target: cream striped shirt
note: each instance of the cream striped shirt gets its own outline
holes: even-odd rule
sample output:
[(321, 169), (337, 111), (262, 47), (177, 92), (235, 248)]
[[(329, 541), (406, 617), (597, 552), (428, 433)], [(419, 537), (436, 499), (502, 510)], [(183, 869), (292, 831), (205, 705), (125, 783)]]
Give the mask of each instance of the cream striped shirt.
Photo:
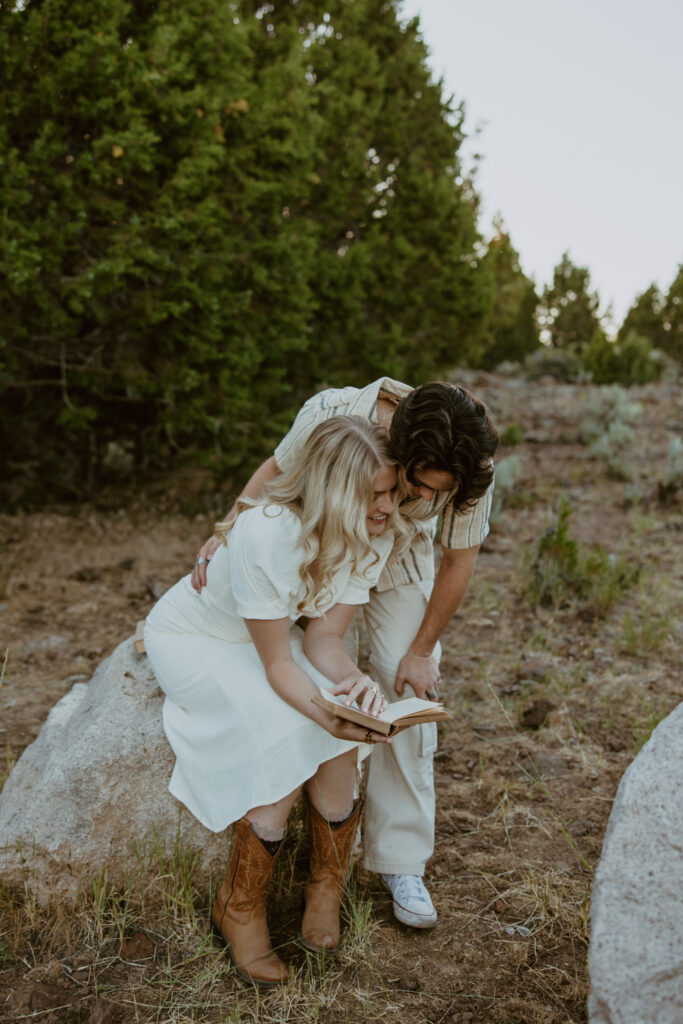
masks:
[[(400, 585), (429, 581), (434, 578), (434, 561), (433, 542), (436, 530), (437, 518), (441, 517), (440, 542), (444, 547), (454, 550), (469, 548), (481, 544), (489, 532), (488, 522), (493, 492), (492, 483), (489, 489), (469, 511), (459, 514), (453, 509), (453, 491), (436, 492), (431, 502), (419, 498), (404, 500), (400, 506), (400, 513), (408, 523), (412, 536), (409, 550), (399, 559), (391, 555), (375, 588), (379, 591), (388, 590)], [(360, 389), (352, 387), (325, 390), (313, 396), (302, 406), (289, 432), (275, 449), (274, 456), (278, 466), (284, 470), (289, 459), (294, 458), (298, 445), (316, 425), (334, 415), (359, 415), (377, 423), (377, 402), (380, 397), (396, 403), (412, 391), (409, 385), (384, 377)]]

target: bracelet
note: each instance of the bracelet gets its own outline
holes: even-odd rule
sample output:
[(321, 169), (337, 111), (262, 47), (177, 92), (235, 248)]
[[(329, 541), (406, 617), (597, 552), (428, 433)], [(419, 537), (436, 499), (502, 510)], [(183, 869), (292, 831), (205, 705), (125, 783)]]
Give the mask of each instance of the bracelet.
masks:
[(414, 658), (418, 660), (432, 660), (433, 656), (434, 655), (426, 656), (420, 656), (410, 653), (412, 652), (407, 652), (407, 656)]

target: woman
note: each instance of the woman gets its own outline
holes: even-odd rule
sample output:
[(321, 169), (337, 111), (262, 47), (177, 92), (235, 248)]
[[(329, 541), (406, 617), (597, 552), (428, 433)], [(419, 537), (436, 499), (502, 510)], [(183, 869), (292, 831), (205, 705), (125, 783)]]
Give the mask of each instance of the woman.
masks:
[[(265, 899), (274, 864), (282, 845), (288, 816), (304, 783), (309, 805), (313, 847), (301, 937), (308, 949), (333, 952), (339, 940), (339, 907), (361, 808), (353, 803), (360, 746), (377, 735), (319, 709), (311, 700), (321, 686), (377, 716), (385, 706), (377, 686), (351, 662), (341, 640), (358, 604), (365, 603), (397, 536), (405, 530), (394, 513), (392, 497), (396, 474), (384, 430), (358, 417), (334, 416), (315, 429), (303, 447), (296, 467), (272, 480), (262, 501), (238, 500), (236, 518), (217, 527), (226, 541), (211, 560), (205, 589), (197, 596), (187, 576), (166, 594), (147, 617), (144, 645), (165, 696), (164, 728), (177, 758), (169, 788), (207, 828), (217, 832), (237, 821), (230, 864), (212, 911), (212, 921), (224, 937), (241, 976), (263, 986), (286, 981), (288, 969), (272, 949), (265, 916)], [(309, 619), (305, 634), (293, 624), (303, 615)]]

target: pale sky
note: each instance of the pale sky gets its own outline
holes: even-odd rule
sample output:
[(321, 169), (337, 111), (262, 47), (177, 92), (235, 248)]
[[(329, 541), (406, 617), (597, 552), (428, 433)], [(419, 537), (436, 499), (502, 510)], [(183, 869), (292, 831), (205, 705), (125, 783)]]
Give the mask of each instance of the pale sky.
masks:
[(539, 289), (551, 280), (553, 269), (566, 249), (575, 263), (589, 268), (604, 311), (610, 302), (618, 325), (635, 297), (654, 281), (667, 291), (683, 258), (683, 2), (677, 0), (403, 0), (403, 17), (419, 16), (434, 78), (443, 78), (446, 93), (466, 103), (466, 131), (477, 134), (462, 150), (467, 165), (474, 153), (482, 154), (475, 180), (483, 203), (480, 228), (490, 238), (492, 217), (500, 211), (527, 274), (534, 278)]

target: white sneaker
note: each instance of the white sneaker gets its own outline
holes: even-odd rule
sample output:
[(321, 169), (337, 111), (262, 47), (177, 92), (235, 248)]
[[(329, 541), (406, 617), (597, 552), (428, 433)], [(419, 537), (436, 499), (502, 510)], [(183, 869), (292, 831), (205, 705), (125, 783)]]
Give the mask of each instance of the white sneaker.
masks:
[(395, 917), (403, 924), (417, 928), (429, 928), (435, 925), (437, 918), (437, 913), (432, 903), (429, 893), (424, 884), (421, 876), (405, 874), (380, 874), (380, 877), (393, 896), (393, 909)]

